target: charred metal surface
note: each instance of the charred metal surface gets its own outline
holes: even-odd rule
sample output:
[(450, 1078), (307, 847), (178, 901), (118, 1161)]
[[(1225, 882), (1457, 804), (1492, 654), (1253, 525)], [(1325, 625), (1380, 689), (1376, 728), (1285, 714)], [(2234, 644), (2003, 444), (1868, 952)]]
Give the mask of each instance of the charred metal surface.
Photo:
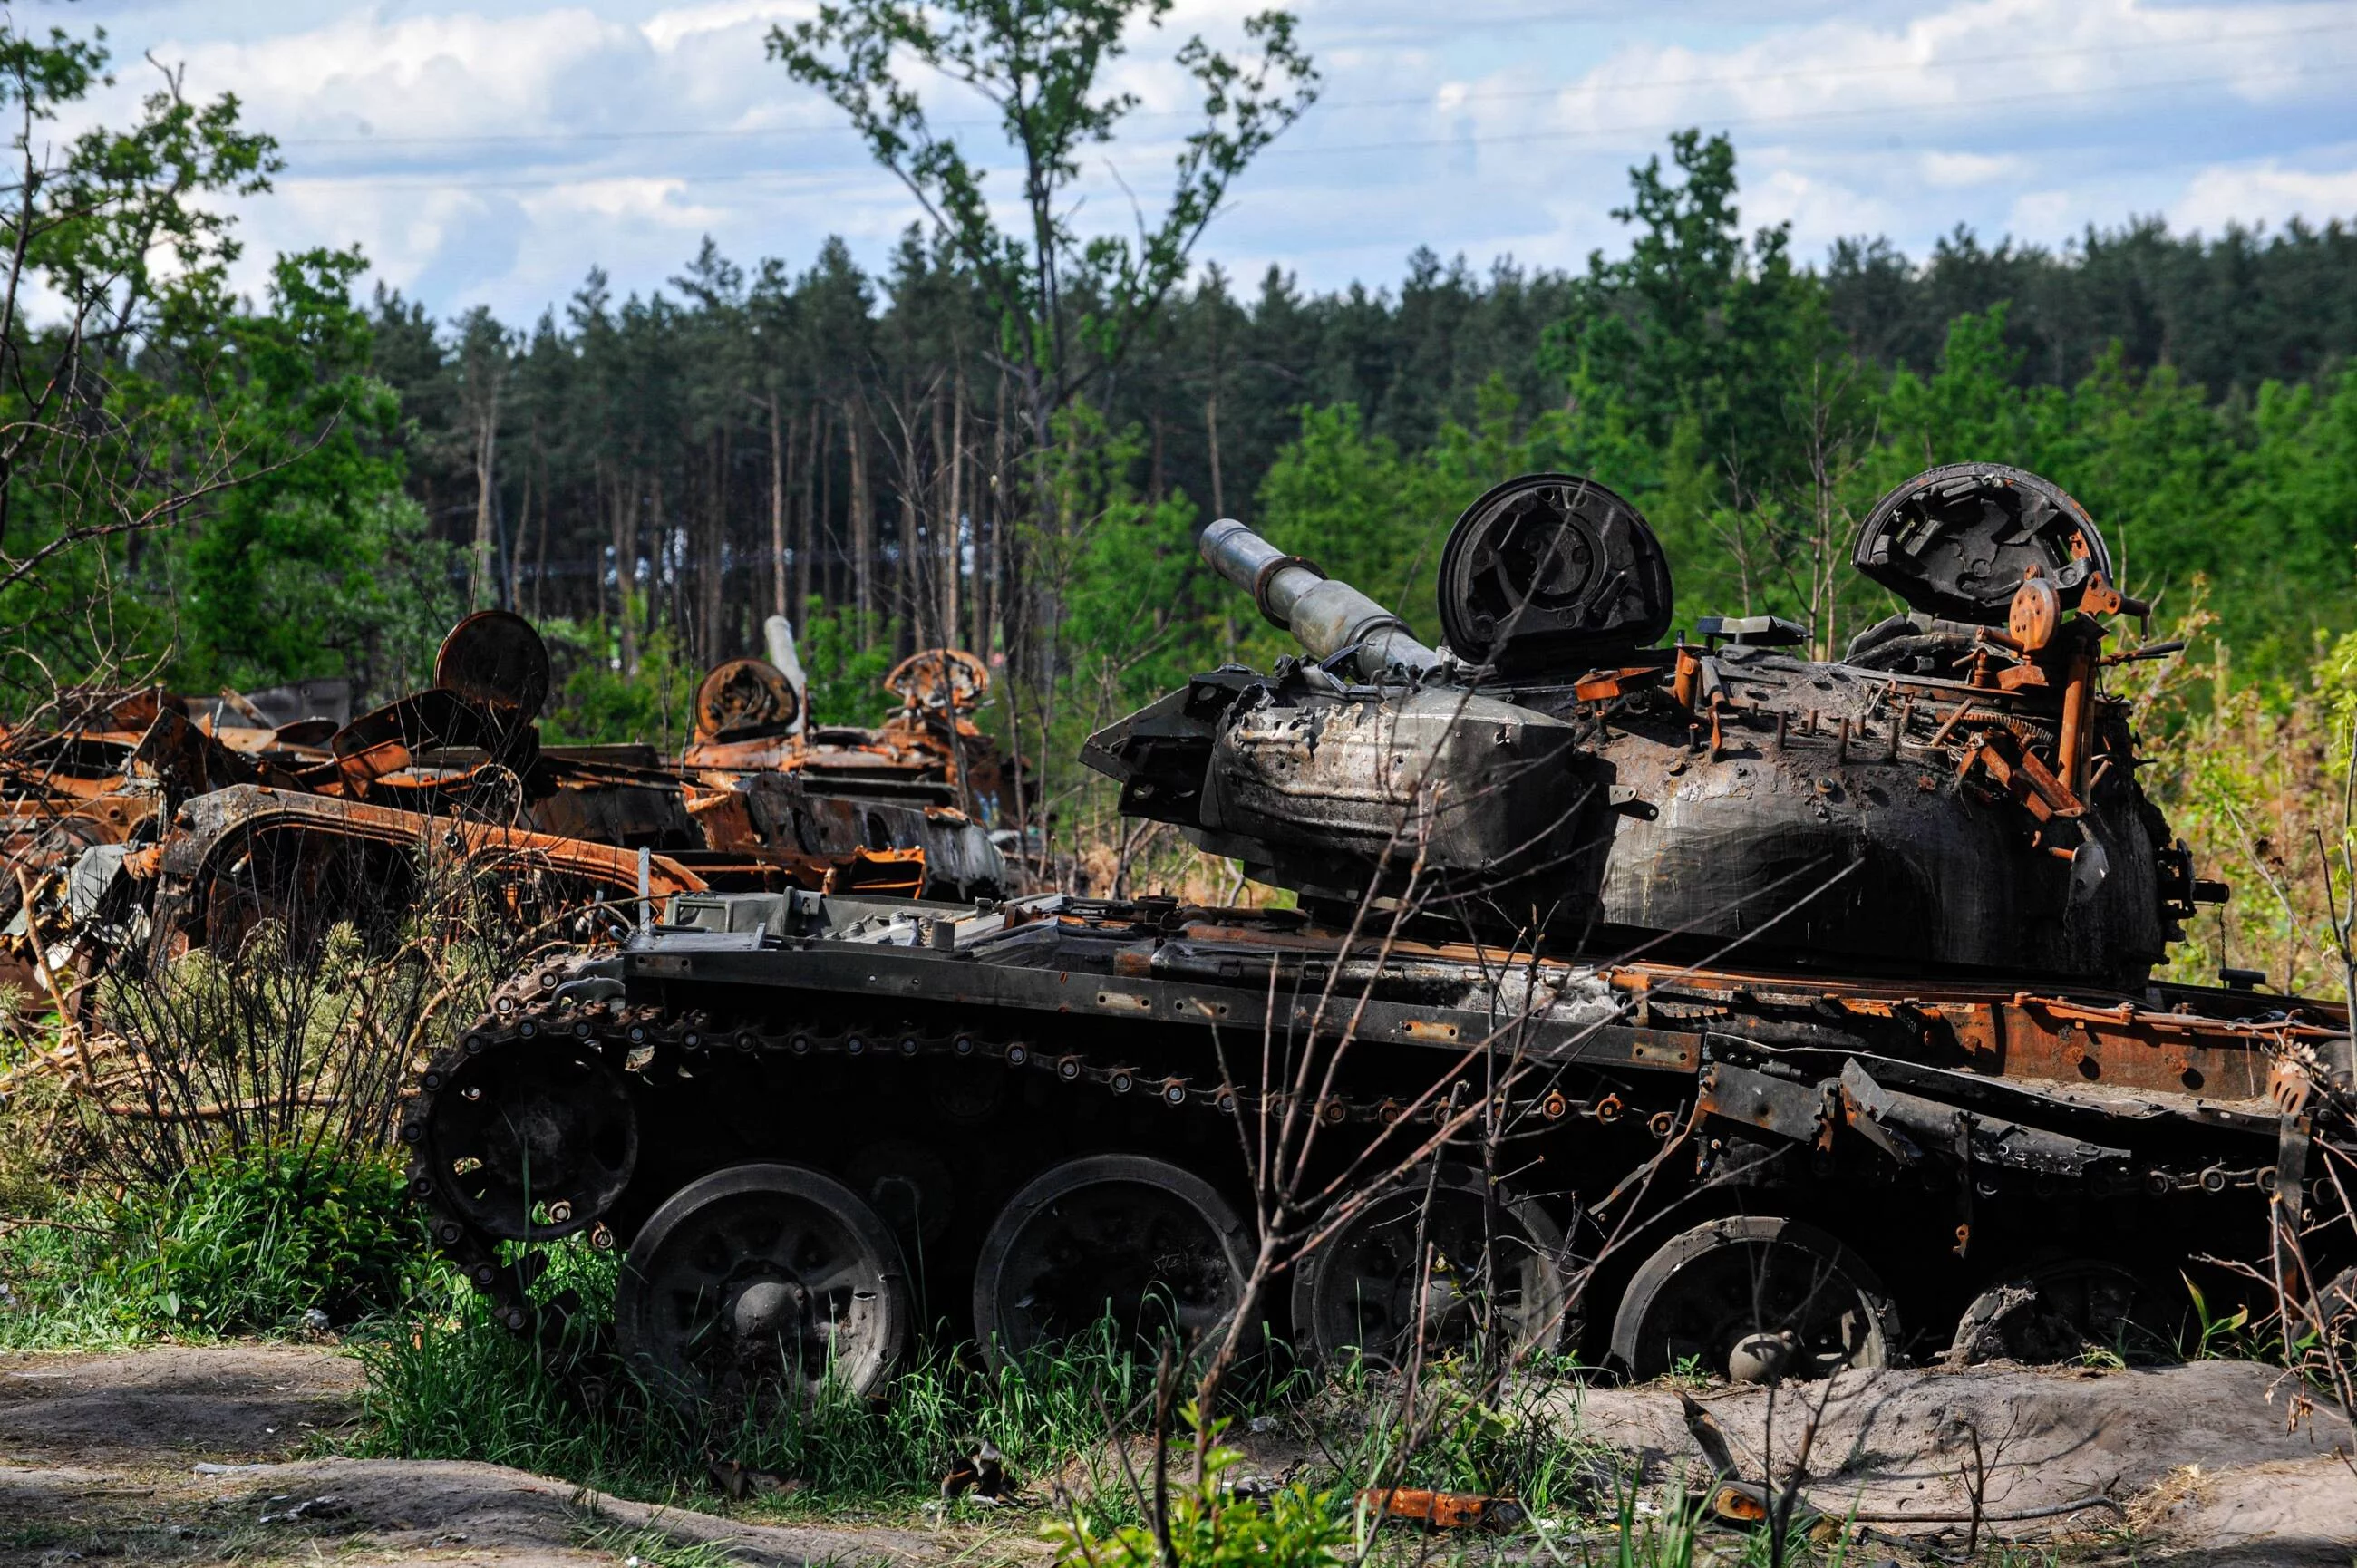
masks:
[[(1301, 897), (1298, 910), (1205, 908), (1165, 898), (877, 898), (835, 873), (819, 884), (682, 893), (618, 955), (571, 959), (514, 980), (426, 1074), (404, 1135), (437, 1238), (519, 1328), (531, 1323), (530, 1270), (500, 1249), (555, 1225), (630, 1252), (636, 1293), (694, 1292), (666, 1238), (724, 1230), (720, 1203), (765, 1203), (872, 1242), (856, 1262), (893, 1310), (831, 1323), (883, 1367), (876, 1323), (974, 1319), (987, 1355), (995, 1304), (1096, 1215), (1109, 1235), (1189, 1225), (1190, 1289), (1256, 1203), (1237, 1127), (1316, 1126), (1309, 1182), (1335, 1205), (1298, 1221), (1336, 1237), (1295, 1342), (1314, 1354), (1344, 1354), (1354, 1319), (1316, 1300), (1371, 1301), (1387, 1324), (1469, 1321), (1469, 1290), (1517, 1311), (1580, 1288), (1579, 1319), (1515, 1343), (1571, 1343), (1646, 1377), (1690, 1360), (1738, 1379), (1940, 1354), (1973, 1310), (2022, 1278), (2149, 1280), (2172, 1299), (2205, 1257), (2328, 1277), (2357, 1254), (2357, 1230), (2317, 1171), (2357, 1155), (2349, 1020), (2338, 1005), (2148, 980), (2179, 921), (2225, 889), (2202, 878), (2140, 787), (2125, 708), (2102, 687), (2111, 618), (2136, 615), (2084, 511), (2036, 477), (1984, 465), (1920, 476), (1877, 508), (1859, 556), (1915, 607), (1835, 660), (1807, 658), (1796, 628), (1768, 617), (1697, 620), (1697, 640), (1654, 647), (1670, 610), (1657, 543), (1625, 500), (1562, 475), (1513, 483), (1475, 504), (1443, 555), (1445, 649), (1425, 647), (1396, 614), (1231, 521), (1206, 532), (1206, 561), (1302, 639), (1308, 658), (1208, 672), (1090, 738), (1083, 759), (1119, 782), (1124, 813), (1168, 822)], [(882, 854), (922, 833), (929, 886), (985, 803), (988, 762), (963, 716), (982, 671), (948, 659), (900, 671), (902, 714), (864, 741), (706, 725), (678, 801), (706, 843), (743, 855)], [(626, 1176), (575, 1183), (561, 1218), (530, 1211), (494, 1126), (588, 1123), (632, 1155)], [(1396, 1260), (1424, 1252), (1378, 1230), (1414, 1184), (1353, 1190), (1406, 1144), (1450, 1173), (1435, 1222), (1481, 1240), (1446, 1293)], [(748, 1255), (760, 1287), (727, 1310), (763, 1326), (801, 1285)], [(2091, 1288), (2046, 1343), (2115, 1342)], [(691, 1367), (625, 1323), (651, 1373), (690, 1380)], [(1051, 1207), (1064, 1241), (1014, 1244)], [(554, 1145), (539, 1156), (568, 1170), (619, 1172)], [(444, 1118), (457, 1085), (502, 1100)], [(887, 779), (922, 822), (888, 818)]]
[[(639, 850), (652, 854), (651, 895), (707, 887), (831, 889), (903, 897), (1000, 896), (1010, 874), (990, 834), (1010, 779), (970, 714), (987, 695), (987, 671), (963, 652), (916, 656), (888, 678), (904, 708), (879, 731), (805, 726), (799, 687), (766, 661), (732, 660), (704, 683), (699, 738), (675, 761), (645, 746), (542, 747), (535, 718), (550, 685), (546, 651), (528, 622), (499, 611), (463, 620), (439, 650), (436, 684), (344, 722), (351, 693), (340, 682), (204, 700), (151, 691), (79, 697), (54, 727), (0, 732), (0, 913), (1, 978), (31, 982), (34, 930), (58, 972), (81, 976), (111, 963), (236, 940), (260, 918), (309, 920), (387, 903), (412, 875), (402, 856), (467, 856), (517, 872), (510, 900), (545, 916), (570, 899), (636, 900)], [(102, 900), (73, 894), (74, 886), (103, 886)], [(115, 844), (126, 852), (91, 860), (91, 850)]]

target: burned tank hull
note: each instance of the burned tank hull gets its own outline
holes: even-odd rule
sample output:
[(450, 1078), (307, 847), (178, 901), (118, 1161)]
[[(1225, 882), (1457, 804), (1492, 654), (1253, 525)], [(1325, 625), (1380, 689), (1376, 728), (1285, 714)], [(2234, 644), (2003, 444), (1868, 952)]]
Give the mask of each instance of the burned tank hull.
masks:
[[(1487, 1268), (1516, 1345), (1568, 1348), (1650, 1375), (1695, 1355), (1722, 1373), (1748, 1333), (1785, 1329), (1823, 1366), (2006, 1353), (2136, 1335), (2157, 1350), (2178, 1326), (2163, 1283), (2202, 1255), (2268, 1260), (2284, 1205), (2306, 1214), (2303, 1266), (2319, 1280), (2352, 1260), (2332, 1190), (2284, 1176), (2351, 1155), (2348, 1038), (2336, 1012), (2237, 992), (2159, 988), (2134, 994), (1948, 981), (1892, 986), (1778, 968), (1534, 961), (1528, 951), (1349, 936), (1284, 914), (1043, 897), (994, 908), (691, 893), (622, 953), (524, 976), (431, 1070), (404, 1134), (439, 1238), (520, 1329), (533, 1321), (530, 1262), (502, 1262), (501, 1243), (577, 1233), (629, 1252), (625, 1277), (648, 1316), (624, 1337), (647, 1374), (694, 1399), (722, 1394), (728, 1376), (646, 1303), (669, 1303), (734, 1356), (780, 1331), (768, 1318), (737, 1333), (734, 1303), (752, 1283), (805, 1291), (791, 1344), (856, 1343), (878, 1369), (908, 1348), (908, 1324), (942, 1319), (1015, 1351), (1114, 1309), (1148, 1318), (1144, 1293), (1122, 1300), (1119, 1239), (1079, 1278), (1046, 1278), (1064, 1237), (1025, 1230), (1023, 1195), (1046, 1180), (1081, 1180), (1135, 1231), (1193, 1241), (1200, 1263), (1181, 1301), (1204, 1327), (1242, 1305), (1251, 1263), (1222, 1262), (1257, 1185), (1238, 1144), (1280, 1137), (1288, 1116), (1321, 1129), (1302, 1166), (1303, 1191), (1420, 1193), (1419, 1151), (1513, 1173), (1465, 1200), (1499, 1203)], [(1420, 1293), (1374, 1204), (1358, 1230), (1334, 1197), (1289, 1217), (1285, 1245), (1337, 1228), (1291, 1276), (1263, 1282), (1249, 1308), (1306, 1352), (1397, 1351), (1397, 1303)], [(661, 1245), (697, 1215), (664, 1211), (716, 1174), (776, 1166), (824, 1177), (820, 1193), (764, 1190), (776, 1214), (856, 1236), (825, 1254), (892, 1300), (889, 1314), (826, 1308), (792, 1265), (756, 1259), (725, 1287)], [(1829, 1268), (1845, 1283), (1772, 1323), (1710, 1321), (1708, 1292), (1641, 1277), (1645, 1265), (1697, 1232), (1764, 1219), (1785, 1225), (1758, 1260), (1766, 1269)], [(1971, 1314), (2035, 1275), (2056, 1294), (2010, 1329)], [(529, 1149), (499, 1129), (541, 1128)], [(1315, 1264), (1348, 1255), (1347, 1279)]]
[(544, 1313), (530, 1245), (576, 1233), (620, 1251), (619, 1342), (649, 1379), (686, 1403), (737, 1400), (842, 1369), (880, 1380), (928, 1320), (1006, 1357), (1098, 1322), (1234, 1352), (1271, 1333), (1312, 1358), (1567, 1350), (1643, 1377), (1682, 1367), (1760, 1380), (1917, 1359), (2169, 1349), (2190, 1270), (2216, 1297), (2284, 1281), (2288, 1302), (2316, 1304), (2357, 1250), (2346, 1198), (2357, 1099), (2345, 1012), (2313, 1001), (2149, 981), (2177, 923), (2223, 889), (2201, 881), (2138, 786), (2126, 713), (2104, 689), (2103, 618), (2137, 608), (2105, 581), (2092, 523), (2031, 476), (1989, 468), (1919, 484), (1871, 521), (1879, 581), (1924, 566), (1937, 612), (1878, 631), (1842, 661), (1806, 658), (1785, 623), (1708, 620), (1666, 649), (1668, 576), (1633, 508), (1582, 479), (1536, 475), (1477, 501), (1447, 553), (1466, 649), (1427, 649), (1387, 609), (1230, 522), (1206, 532), (1206, 557), (1303, 640), (1308, 658), (1209, 672), (1090, 739), (1084, 759), (1119, 782), (1124, 813), (1167, 822), (1301, 898), (1293, 910), (1196, 908), (1160, 898), (883, 903), (834, 894), (683, 892), (618, 954), (584, 954), (518, 978), (428, 1071), (402, 1133), (438, 1240), (520, 1330)]

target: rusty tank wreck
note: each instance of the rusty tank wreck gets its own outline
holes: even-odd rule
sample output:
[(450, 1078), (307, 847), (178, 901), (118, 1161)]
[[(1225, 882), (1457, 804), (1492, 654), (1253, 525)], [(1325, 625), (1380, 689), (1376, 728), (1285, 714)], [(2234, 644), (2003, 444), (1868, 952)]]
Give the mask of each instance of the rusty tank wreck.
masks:
[(428, 859), (444, 856), (483, 876), (516, 921), (621, 919), (636, 897), (801, 886), (885, 897), (999, 896), (1011, 877), (992, 836), (1016, 780), (970, 715), (988, 696), (987, 670), (961, 650), (920, 650), (884, 679), (900, 708), (877, 729), (811, 722), (790, 626), (779, 617), (766, 628), (770, 660), (732, 659), (711, 671), (695, 693), (694, 738), (674, 757), (644, 744), (544, 745), (536, 720), (551, 687), (548, 651), (529, 622), (504, 611), (468, 616), (441, 644), (433, 683), (353, 718), (348, 682), (328, 680), (213, 699), (149, 690), (76, 695), (46, 726), (0, 730), (0, 982), (67, 998), (108, 967), (165, 965), (194, 946), (231, 953), (264, 920), (307, 938), (339, 921), (373, 930), (408, 918)]
[(828, 893), (683, 894), (618, 952), (577, 955), (517, 976), (427, 1069), (401, 1133), (436, 1239), (519, 1331), (568, 1305), (535, 1288), (546, 1243), (575, 1234), (620, 1251), (618, 1343), (641, 1373), (684, 1402), (828, 1378), (872, 1388), (929, 1323), (1004, 1357), (1099, 1323), (1396, 1364), (1415, 1348), (1565, 1353), (1641, 1378), (1681, 1368), (1752, 1380), (1922, 1359), (2166, 1350), (2186, 1299), (2181, 1272), (2311, 1305), (2357, 1253), (2341, 1186), (2357, 1103), (2345, 1010), (2256, 988), (2162, 983), (2153, 973), (2183, 921), (2227, 890), (2201, 877), (2141, 784), (2128, 714), (2104, 671), (2172, 649), (2114, 639), (2146, 609), (2118, 587), (2096, 522), (2061, 489), (2026, 471), (1979, 463), (1928, 471), (1886, 495), (1860, 529), (1854, 564), (1909, 607), (1823, 660), (1778, 618), (1703, 618), (1674, 639), (1669, 564), (1637, 509), (1593, 480), (1549, 473), (1501, 484), (1459, 518), (1440, 557), (1437, 649), (1379, 603), (1229, 520), (1201, 534), (1203, 558), (1304, 649), (1268, 670), (1213, 670), (1090, 738), (1084, 760), (1119, 783), (1122, 812), (1168, 822), (1298, 899), (1297, 908), (1201, 908), (1166, 897), (883, 902)]

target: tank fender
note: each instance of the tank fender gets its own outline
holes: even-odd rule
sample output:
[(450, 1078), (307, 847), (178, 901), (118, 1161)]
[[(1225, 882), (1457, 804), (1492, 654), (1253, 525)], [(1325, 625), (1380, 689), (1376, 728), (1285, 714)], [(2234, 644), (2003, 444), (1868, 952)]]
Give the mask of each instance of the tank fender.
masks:
[(1845, 1065), (1839, 1082), (1844, 1109), (1850, 1125), (1901, 1165), (1914, 1165), (1929, 1155), (1943, 1155), (1960, 1163), (1992, 1165), (2075, 1178), (2084, 1177), (2102, 1166), (2126, 1171), (2134, 1164), (2131, 1152), (2002, 1119), (1966, 1112), (1953, 1106), (1881, 1086), (1854, 1059)]

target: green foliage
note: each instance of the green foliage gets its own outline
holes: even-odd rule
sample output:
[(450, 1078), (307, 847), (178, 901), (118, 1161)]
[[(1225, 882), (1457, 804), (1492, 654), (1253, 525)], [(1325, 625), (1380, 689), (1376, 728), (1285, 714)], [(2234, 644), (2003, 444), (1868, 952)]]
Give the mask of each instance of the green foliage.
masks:
[(1045, 1530), (1061, 1568), (1216, 1568), (1249, 1564), (1256, 1568), (1323, 1568), (1350, 1560), (1352, 1537), (1347, 1520), (1338, 1514), (1331, 1495), (1287, 1486), (1261, 1502), (1225, 1492), (1221, 1477), (1243, 1459), (1239, 1452), (1217, 1444), (1225, 1423), (1206, 1423), (1192, 1402), (1184, 1409), (1189, 1426), (1209, 1440), (1200, 1470), (1175, 1487), (1159, 1521), (1101, 1529), (1077, 1513), (1051, 1521)]
[[(1744, 242), (1736, 227), (1732, 149), (1684, 134), (1673, 140), (1683, 184), (1665, 181), (1657, 160), (1633, 172), (1636, 199), (1620, 215), (1639, 226), (1628, 258), (1595, 262), (1544, 352), (1569, 388), (1568, 403), (1517, 430), (1501, 383), (1491, 382), (1474, 427), (1449, 423), (1420, 451), (1370, 433), (1354, 405), (1303, 409), (1297, 436), (1278, 453), (1259, 494), (1265, 532), (1397, 607), (1426, 638), (1435, 635), (1427, 584), (1448, 520), (1488, 482), (1513, 471), (1557, 466), (1590, 473), (1637, 500), (1663, 538), (1678, 587), (1681, 619), (1712, 612), (1779, 613), (1803, 619), (1825, 653), (1896, 605), (1847, 568), (1849, 538), (1877, 497), (1923, 467), (1964, 460), (2004, 461), (2040, 471), (2079, 496), (2105, 532), (2121, 581), (2173, 614), (2189, 607), (2200, 582), (2239, 677), (2281, 685), (2300, 676), (2317, 635), (2357, 629), (2357, 375), (2343, 370), (2306, 387), (2265, 383), (2249, 408), (2215, 404), (2168, 366), (2139, 372), (2116, 346), (2073, 386), (2029, 380), (2003, 305), (1954, 318), (1934, 365), (1889, 373), (1860, 362), (1828, 332), (1822, 279), (1792, 268), (1776, 231)], [(1224, 624), (1260, 660), (1288, 650), (1285, 639), (1255, 628), (1239, 602), (1223, 607)]]
[(2298, 680), (2279, 684), (2234, 680), (2225, 650), (2153, 701), (2157, 788), (2175, 830), (2189, 840), (2201, 863), (2233, 885), (2233, 899), (2189, 924), (2188, 940), (2171, 951), (2169, 978), (2214, 984), (2221, 965), (2263, 971), (2270, 985), (2294, 993), (2342, 999), (2350, 983), (2335, 924), (2351, 896), (2348, 855), (2357, 852), (2357, 824), (2349, 818), (2347, 789), (2357, 707), (2357, 631), (2323, 644)]
[(13, 432), (0, 499), (0, 680), (42, 691), (49, 680), (167, 680), (199, 691), (339, 673), (382, 687), (397, 684), (417, 661), (406, 622), (441, 613), (423, 515), (400, 495), (404, 469), (395, 396), (368, 373), (371, 331), (348, 290), (365, 264), (357, 252), (314, 251), (277, 260), (259, 310), (238, 300), (226, 281), (239, 252), (224, 198), (263, 193), (280, 164), (270, 138), (242, 129), (234, 96), (193, 104), (168, 74), (126, 130), (94, 127), (60, 141), (47, 124), (108, 78), (103, 36), (33, 38), (0, 16), (0, 104), (13, 100), (14, 156), (34, 174), (0, 218), (0, 244), (20, 257), (0, 300), (0, 423)]
[(1400, 1486), (1514, 1498), (1533, 1516), (1586, 1515), (1634, 1484), (1620, 1455), (1609, 1446), (1580, 1436), (1576, 1414), (1564, 1402), (1565, 1386), (1538, 1376), (1521, 1376), (1497, 1389), (1486, 1389), (1477, 1367), (1448, 1360), (1423, 1369), (1411, 1407), (1397, 1380), (1353, 1363), (1336, 1369), (1296, 1408), (1295, 1420), (1342, 1477), (1357, 1477), (1355, 1484)]
[(0, 1274), (9, 1292), (0, 1309), (0, 1345), (71, 1345), (285, 1331), (316, 1308), (338, 1326), (397, 1312), (410, 1296), (426, 1237), (397, 1169), (377, 1157), (344, 1158), (278, 1147), (223, 1157), (165, 1186), (134, 1189), (120, 1200), (83, 1199), (0, 1238)]
[(813, 596), (796, 628), (797, 653), (808, 680), (809, 724), (871, 726), (880, 725), (897, 706), (897, 701), (881, 684), (893, 664), (899, 629), (898, 620), (887, 620), (863, 636), (856, 610), (836, 615)]
[(369, 643), (409, 610), (405, 596), (437, 598), (437, 618), (457, 608), (454, 597), (414, 569), (440, 565), (447, 583), (447, 555), (427, 543), (422, 510), (402, 494), (399, 405), (391, 389), (367, 372), (372, 336), (365, 315), (350, 298), (350, 283), (366, 265), (357, 252), (311, 252), (275, 263), (266, 312), (218, 315), (189, 323), (189, 342), (171, 358), (171, 381), (157, 395), (204, 406), (206, 417), (225, 425), (241, 456), (224, 488), (196, 526), (177, 534), (168, 575), (175, 585), (180, 647), (171, 679), (197, 691), (355, 672)]
[[(1176, 54), (1201, 93), (1200, 123), (1182, 142), (1164, 216), (1149, 228), (1141, 216), (1137, 244), (1117, 236), (1081, 237), (1069, 191), (1089, 145), (1107, 143), (1141, 101), (1133, 92), (1103, 91), (1100, 79), (1124, 53), (1134, 24), (1159, 27), (1171, 0), (1060, 0), (1014, 8), (976, 0), (842, 0), (823, 5), (813, 18), (770, 31), (767, 49), (797, 81), (821, 91), (850, 122), (878, 165), (892, 171), (922, 205), (936, 234), (998, 313), (1002, 352), (1020, 367), (1035, 444), (1049, 444), (1050, 422), (1092, 373), (1118, 362), (1185, 274), (1193, 246), (1245, 167), (1315, 98), (1316, 71), (1294, 41), (1292, 15), (1271, 9), (1243, 21), (1257, 57), (1239, 61), (1192, 38)], [(939, 135), (907, 73), (909, 62), (974, 90), (998, 109), (1002, 134), (1028, 171), (1021, 194), (1027, 220), (1017, 233), (1002, 229), (983, 190), (983, 172), (954, 140)]]
[[(699, 676), (687, 669), (670, 628), (657, 626), (638, 648), (635, 666), (625, 665), (623, 647), (609, 627), (551, 619), (539, 628), (550, 647), (558, 686), (541, 726), (544, 742), (553, 745), (646, 744), (674, 752), (694, 734), (694, 698)], [(623, 619), (635, 622), (644, 616), (644, 602), (631, 595), (624, 599)]]
[(1747, 244), (1738, 229), (1735, 150), (1727, 138), (1686, 131), (1672, 135), (1672, 156), (1684, 179), (1666, 180), (1658, 156), (1631, 173), (1632, 200), (1612, 215), (1636, 227), (1628, 256), (1610, 263), (1596, 252), (1566, 320), (1550, 334), (1546, 349), (1570, 382), (1581, 418), (1638, 433), (1656, 453), (1667, 452), (1681, 421), (1693, 423), (1719, 488), (1738, 504), (1796, 485), (1803, 476), (1795, 438), (1811, 373), (1839, 352), (1819, 280), (1792, 264), (1787, 224), (1760, 230)]
[[(1016, 1476), (1035, 1483), (1090, 1452), (1149, 1388), (1154, 1371), (1114, 1348), (1126, 1341), (1109, 1322), (1086, 1339), (987, 1372), (936, 1347), (896, 1376), (885, 1398), (872, 1401), (827, 1386), (813, 1402), (716, 1431), (689, 1422), (626, 1373), (587, 1323), (608, 1315), (617, 1265), (613, 1255), (570, 1244), (552, 1250), (553, 1265), (534, 1294), (577, 1291), (586, 1310), (569, 1320), (560, 1341), (545, 1353), (503, 1328), (455, 1271), (437, 1273), (417, 1318), (362, 1345), (370, 1428), (365, 1451), (414, 1458), (468, 1458), (501, 1463), (654, 1499), (694, 1487), (708, 1451), (801, 1479), (806, 1501), (931, 1497), (952, 1462), (981, 1439), (995, 1443)], [(594, 1402), (581, 1398), (586, 1382), (603, 1390)], [(1117, 1471), (1095, 1478), (1111, 1488)]]
[(1143, 447), (1135, 428), (1114, 430), (1095, 408), (1082, 402), (1057, 415), (1054, 445), (1042, 460), (1052, 511), (1048, 523), (1027, 531), (1028, 550), (1061, 611), (1058, 632), (1071, 672), (1063, 709), (1081, 722), (1094, 724), (1183, 682), (1199, 665), (1209, 600), (1190, 528), (1193, 510), (1179, 497), (1154, 504), (1138, 494), (1130, 478)]
[(686, 1541), (653, 1524), (634, 1528), (602, 1521), (593, 1503), (590, 1513), (576, 1526), (575, 1545), (630, 1565), (643, 1564), (650, 1568), (733, 1568), (743, 1561), (723, 1541)]
[(383, 1158), (324, 1159), (297, 1149), (254, 1150), (197, 1170), (175, 1187), (137, 1195), (124, 1209), (126, 1228), (153, 1244), (102, 1268), (102, 1277), (115, 1284), (125, 1301), (145, 1303), (150, 1322), (157, 1326), (187, 1324), (215, 1334), (282, 1329), (315, 1308), (340, 1326), (398, 1308), (426, 1239), (421, 1213), (407, 1200), (401, 1171)]
[[(1260, 510), (1270, 534), (1389, 606), (1429, 641), (1440, 637), (1433, 592), (1446, 525), (1483, 491), (1515, 474), (1562, 467), (1571, 460), (1575, 434), (1565, 413), (1551, 410), (1528, 422), (1501, 377), (1482, 387), (1473, 425), (1445, 419), (1434, 442), (1420, 452), (1406, 453), (1389, 436), (1369, 434), (1357, 409), (1349, 405), (1301, 411), (1301, 435), (1280, 453), (1259, 493)], [(1247, 658), (1262, 660), (1298, 650), (1286, 634), (1264, 625), (1242, 596), (1222, 583), (1222, 607)]]

